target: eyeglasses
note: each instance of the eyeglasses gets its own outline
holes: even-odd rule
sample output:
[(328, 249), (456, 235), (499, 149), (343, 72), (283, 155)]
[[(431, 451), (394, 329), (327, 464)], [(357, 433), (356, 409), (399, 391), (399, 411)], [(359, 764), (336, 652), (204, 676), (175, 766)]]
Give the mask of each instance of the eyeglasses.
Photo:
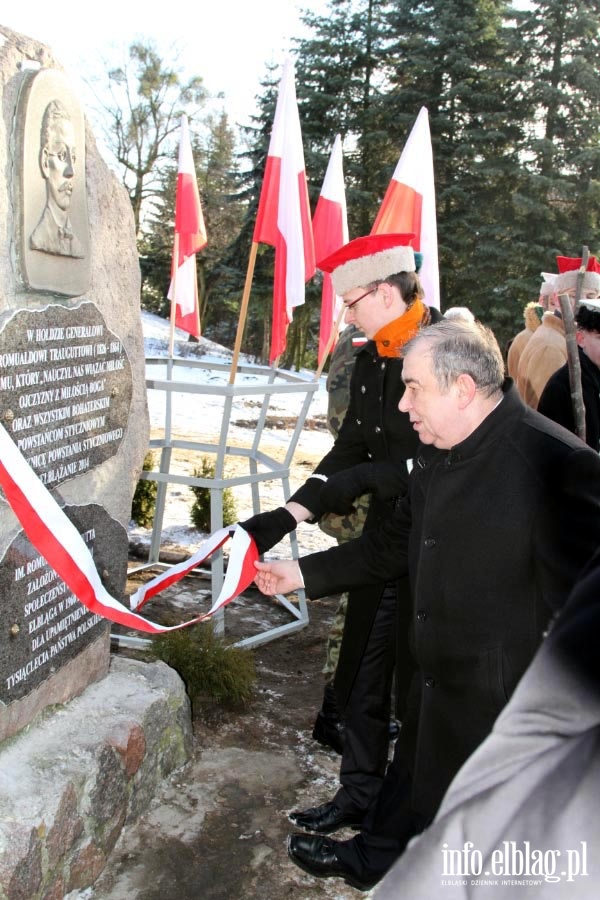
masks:
[(344, 303), (345, 310), (349, 310), (356, 305), (359, 301), (363, 299), (370, 294), (376, 292), (377, 288), (376, 287), (369, 290), (357, 298), (353, 300), (348, 303)]

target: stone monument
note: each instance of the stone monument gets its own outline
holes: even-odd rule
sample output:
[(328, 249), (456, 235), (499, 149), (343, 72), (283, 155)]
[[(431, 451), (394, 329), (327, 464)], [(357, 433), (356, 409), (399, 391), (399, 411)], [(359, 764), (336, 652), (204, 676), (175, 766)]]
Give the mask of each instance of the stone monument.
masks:
[[(0, 26), (0, 434), (5, 458), (15, 456), (11, 440), (24, 459), (19, 474), (37, 503), (23, 503), (19, 518), (0, 489), (0, 897), (10, 900), (52, 900), (94, 884), (123, 828), (147, 809), (162, 779), (185, 763), (192, 749), (189, 701), (179, 675), (162, 663), (143, 663), (110, 655), (110, 623), (82, 604), (36, 548), (39, 504), (53, 511), (54, 536), (64, 548), (73, 537), (61, 510), (83, 539), (104, 586), (117, 601), (123, 599), (127, 574), (128, 534), (132, 497), (148, 445), (149, 432), (140, 308), (140, 278), (132, 209), (126, 190), (104, 164), (68, 78), (45, 45)], [(27, 464), (40, 481), (32, 482)]]
[[(86, 542), (105, 588), (116, 598), (123, 597), (127, 567), (127, 531), (132, 495), (148, 445), (148, 423), (140, 310), (140, 276), (131, 204), (126, 191), (102, 161), (74, 88), (46, 46), (0, 27), (0, 247), (0, 424)], [(17, 733), (50, 704), (65, 703), (109, 671), (109, 623), (83, 606), (31, 543), (0, 491), (0, 601), (3, 607), (0, 634), (0, 741)]]

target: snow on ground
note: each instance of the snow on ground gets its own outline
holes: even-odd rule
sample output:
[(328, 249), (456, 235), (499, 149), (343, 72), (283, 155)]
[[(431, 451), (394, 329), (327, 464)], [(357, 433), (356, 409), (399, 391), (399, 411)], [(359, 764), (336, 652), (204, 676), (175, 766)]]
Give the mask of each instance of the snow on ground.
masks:
[[(186, 332), (175, 329), (173, 380), (198, 385), (198, 393), (173, 391), (171, 397), (171, 437), (217, 448), (224, 420), (225, 394), (214, 389), (228, 384), (231, 370), (232, 351), (201, 337), (198, 343), (189, 341)], [(244, 451), (252, 447), (264, 392), (244, 395), (238, 388), (262, 386), (267, 383), (268, 367), (255, 366), (248, 357), (241, 356), (235, 378), (236, 393), (231, 406), (227, 445)], [(298, 440), (291, 467), (290, 480), (292, 490), (302, 483), (332, 444), (332, 437), (324, 426), (327, 406), (326, 377), (320, 376), (318, 389), (313, 393), (303, 430)], [(296, 420), (301, 413), (306, 391), (278, 393), (271, 396), (268, 408), (268, 427), (264, 430), (259, 450), (277, 463), (282, 463), (288, 449)], [(188, 485), (169, 484), (161, 533), (161, 545), (185, 546), (192, 553), (206, 538), (191, 525), (190, 512), (194, 497)], [(166, 380), (169, 355), (170, 322), (148, 312), (142, 312), (147, 380)], [(152, 439), (162, 439), (165, 433), (167, 410), (166, 392), (149, 386), (147, 392)], [(205, 457), (213, 464), (216, 457), (212, 450), (173, 450), (170, 472), (192, 476)], [(259, 482), (261, 510), (273, 509), (285, 500), (280, 478)], [(332, 544), (317, 528), (301, 525), (297, 531), (301, 547), (305, 552)], [(249, 484), (231, 487), (240, 521), (252, 514), (252, 498)], [(249, 473), (248, 456), (226, 453), (225, 477), (242, 477)], [(129, 536), (136, 544), (149, 545), (152, 532), (131, 522)], [(296, 383), (301, 379), (314, 383), (314, 373), (306, 371), (290, 374)], [(286, 555), (286, 548), (281, 545), (274, 549), (275, 555)], [(277, 378), (275, 384), (286, 384), (286, 378)], [(156, 467), (159, 462), (159, 451), (155, 451)], [(190, 365), (182, 364), (181, 360), (190, 360)], [(320, 427), (309, 427), (316, 421)]]

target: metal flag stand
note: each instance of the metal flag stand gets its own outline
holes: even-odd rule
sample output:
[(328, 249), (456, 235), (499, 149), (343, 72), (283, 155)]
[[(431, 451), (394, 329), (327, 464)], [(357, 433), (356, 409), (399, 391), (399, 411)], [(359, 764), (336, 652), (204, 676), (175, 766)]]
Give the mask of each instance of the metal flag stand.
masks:
[[(130, 570), (129, 574), (155, 567), (169, 568), (169, 564), (159, 560), (167, 489), (169, 483), (209, 488), (211, 503), (211, 533), (223, 527), (223, 491), (234, 486), (249, 485), (251, 490), (253, 514), (261, 512), (259, 486), (262, 481), (280, 480), (284, 498), (290, 495), (290, 467), (314, 393), (319, 387), (319, 379), (313, 375), (309, 378), (274, 366), (236, 365), (236, 371), (256, 376), (256, 384), (226, 383), (231, 364), (177, 357), (146, 357), (146, 367), (154, 371), (146, 380), (146, 389), (165, 393), (165, 421), (163, 434), (150, 440), (150, 449), (160, 449), (159, 471), (142, 471), (140, 478), (157, 482), (157, 495), (150, 547), (147, 562)], [(223, 397), (223, 411), (220, 434), (217, 443), (180, 439), (174, 435), (173, 422), (175, 404), (196, 401), (198, 406), (198, 421), (202, 421), (202, 396)], [(260, 450), (267, 426), (267, 416), (273, 395), (291, 393), (303, 396), (302, 405), (283, 460), (279, 461)], [(261, 405), (252, 441), (247, 447), (227, 444), (233, 401), (242, 396), (261, 397)], [(237, 642), (236, 646), (256, 646), (305, 627), (309, 619), (304, 590), (298, 590), (298, 605), (282, 595), (276, 595), (277, 602), (291, 614), (292, 621), (253, 635)], [(176, 448), (193, 453), (210, 453), (215, 455), (214, 478), (181, 475), (171, 471), (172, 456)], [(178, 369), (209, 369), (213, 375), (223, 372), (223, 383), (203, 384), (177, 377)], [(218, 596), (224, 580), (224, 555), (220, 550), (211, 557), (211, 584), (213, 596)], [(225, 476), (225, 461), (228, 456), (242, 456), (248, 459), (248, 473), (231, 477)], [(215, 631), (222, 634), (225, 630), (224, 609), (215, 615)], [(298, 559), (298, 544), (295, 531), (290, 534), (292, 558)], [(146, 639), (136, 638), (136, 643), (146, 643)], [(155, 370), (163, 368), (163, 378)]]

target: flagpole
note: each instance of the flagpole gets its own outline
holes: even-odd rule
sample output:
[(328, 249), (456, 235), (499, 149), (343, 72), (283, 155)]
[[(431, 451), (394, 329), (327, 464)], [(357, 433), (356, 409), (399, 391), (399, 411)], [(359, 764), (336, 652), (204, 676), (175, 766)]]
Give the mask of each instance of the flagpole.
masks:
[(258, 247), (258, 242), (253, 241), (251, 246), (244, 289), (241, 304), (232, 362), (229, 380), (229, 384), (234, 384), (236, 375), (243, 333), (246, 321), (250, 293)]
[(169, 356), (172, 358), (174, 354), (174, 340), (176, 313), (176, 305), (177, 301), (176, 284), (179, 254), (179, 234), (175, 231), (172, 262), (171, 285), (171, 292), (172, 296), (170, 312), (170, 331)]
[(317, 381), (321, 376), (324, 366), (332, 347), (337, 334), (338, 334), (340, 324), (345, 311), (345, 306), (342, 304), (331, 332), (321, 361), (315, 373), (314, 380)]

